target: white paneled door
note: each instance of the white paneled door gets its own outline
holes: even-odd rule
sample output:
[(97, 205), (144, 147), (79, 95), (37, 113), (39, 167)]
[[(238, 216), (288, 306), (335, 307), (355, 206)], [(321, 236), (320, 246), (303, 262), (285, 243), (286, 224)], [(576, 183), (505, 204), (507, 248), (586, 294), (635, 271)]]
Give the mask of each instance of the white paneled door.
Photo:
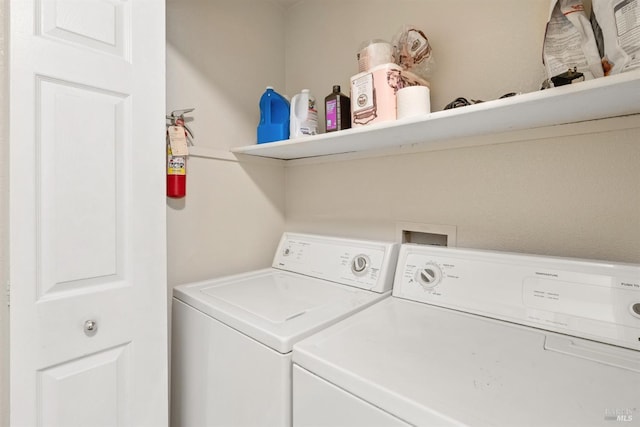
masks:
[(164, 179), (164, 117), (165, 69), (164, 0), (10, 0), (10, 411), (11, 426), (160, 426), (168, 424), (167, 380), (166, 249)]

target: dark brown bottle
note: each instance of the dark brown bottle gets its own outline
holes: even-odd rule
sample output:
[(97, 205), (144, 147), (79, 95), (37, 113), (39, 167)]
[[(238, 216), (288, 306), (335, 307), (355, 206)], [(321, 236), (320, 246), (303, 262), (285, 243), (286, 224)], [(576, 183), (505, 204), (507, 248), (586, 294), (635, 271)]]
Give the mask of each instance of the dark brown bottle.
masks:
[(333, 92), (325, 98), (325, 115), (326, 131), (331, 132), (351, 128), (350, 98), (340, 92), (341, 89), (339, 85), (333, 85)]

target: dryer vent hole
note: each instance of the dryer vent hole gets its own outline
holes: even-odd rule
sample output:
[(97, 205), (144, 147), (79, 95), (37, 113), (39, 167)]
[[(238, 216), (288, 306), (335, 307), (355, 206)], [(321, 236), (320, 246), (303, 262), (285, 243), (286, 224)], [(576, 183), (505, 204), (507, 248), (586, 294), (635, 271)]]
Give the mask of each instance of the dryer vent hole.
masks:
[(402, 232), (402, 243), (410, 243), (427, 245), (440, 246), (448, 246), (448, 234), (441, 234), (424, 232), (404, 230)]

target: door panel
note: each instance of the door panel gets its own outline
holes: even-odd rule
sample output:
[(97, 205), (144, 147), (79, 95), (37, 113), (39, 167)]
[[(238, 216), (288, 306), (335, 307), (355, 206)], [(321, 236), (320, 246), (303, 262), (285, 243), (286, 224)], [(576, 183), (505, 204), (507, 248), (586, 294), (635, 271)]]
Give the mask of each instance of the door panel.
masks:
[[(124, 411), (129, 378), (127, 373), (129, 346), (121, 346), (42, 370), (38, 372), (39, 393), (38, 398), (38, 417), (41, 425), (57, 425), (70, 427), (103, 426), (124, 425), (125, 417)], [(77, 390), (84, 390), (92, 390), (78, 395)], [(101, 387), (96, 389), (95, 385), (100, 383)], [(71, 395), (75, 395), (74, 399), (67, 399)]]
[(164, 0), (10, 0), (10, 282), (11, 286), (10, 333), (10, 418), (12, 426), (99, 426), (103, 425), (160, 426), (168, 424), (165, 184)]
[[(123, 184), (131, 178), (126, 174), (132, 168), (124, 163), (125, 137), (130, 131), (123, 127), (123, 117), (131, 114), (127, 98), (95, 89), (39, 79), (40, 104), (36, 127), (39, 131), (36, 142), (38, 163), (36, 170), (39, 191), (37, 196), (38, 208), (39, 263), (40, 298), (60, 292), (78, 290), (92, 285), (113, 282), (122, 279), (124, 251), (126, 197)], [(73, 117), (74, 124), (69, 122), (68, 117)]]
[(41, 14), (39, 34), (96, 49), (112, 54), (128, 58), (129, 53), (127, 46), (131, 46), (131, 3), (127, 1), (99, 1), (57, 0), (37, 0), (35, 10)]

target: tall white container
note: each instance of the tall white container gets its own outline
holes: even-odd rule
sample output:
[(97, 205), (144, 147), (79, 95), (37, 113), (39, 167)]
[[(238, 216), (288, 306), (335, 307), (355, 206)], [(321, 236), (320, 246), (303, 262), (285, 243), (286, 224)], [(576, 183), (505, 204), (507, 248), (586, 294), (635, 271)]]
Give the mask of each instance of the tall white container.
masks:
[(303, 136), (314, 135), (318, 133), (318, 116), (315, 97), (311, 95), (309, 89), (304, 89), (299, 93), (294, 96), (291, 103), (290, 118), (290, 137), (291, 139)]

